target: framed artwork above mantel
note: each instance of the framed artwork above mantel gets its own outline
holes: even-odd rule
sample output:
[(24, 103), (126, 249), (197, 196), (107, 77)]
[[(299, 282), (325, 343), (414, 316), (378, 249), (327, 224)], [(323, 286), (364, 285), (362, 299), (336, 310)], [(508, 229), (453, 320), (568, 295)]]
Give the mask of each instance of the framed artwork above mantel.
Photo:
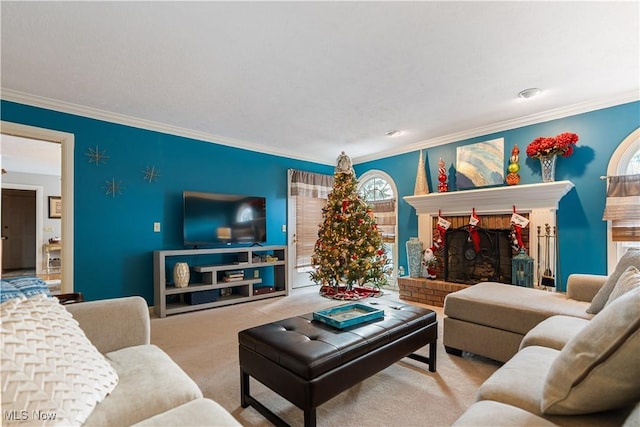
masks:
[(504, 138), (499, 138), (493, 140), (457, 147), (456, 154), (456, 185), (457, 189), (471, 189), (490, 186), (504, 185)]

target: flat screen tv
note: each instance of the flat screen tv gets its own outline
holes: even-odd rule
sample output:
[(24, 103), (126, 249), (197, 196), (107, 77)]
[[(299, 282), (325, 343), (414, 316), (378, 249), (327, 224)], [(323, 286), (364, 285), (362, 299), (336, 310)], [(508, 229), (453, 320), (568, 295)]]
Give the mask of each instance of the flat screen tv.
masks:
[(183, 230), (184, 246), (193, 248), (237, 244), (258, 244), (266, 242), (266, 201), (265, 197), (187, 191), (183, 191)]

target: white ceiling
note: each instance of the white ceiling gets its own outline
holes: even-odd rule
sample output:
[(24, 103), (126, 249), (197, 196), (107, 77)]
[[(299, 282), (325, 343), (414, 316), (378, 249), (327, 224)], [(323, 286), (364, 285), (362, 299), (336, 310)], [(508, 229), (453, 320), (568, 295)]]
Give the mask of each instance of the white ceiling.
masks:
[[(640, 2), (477, 2), (23, 2), (1, 1), (2, 98), (138, 125), (275, 154), (332, 164), (343, 149), (357, 162), (539, 121), (546, 118), (639, 99), (640, 84)], [(529, 86), (543, 88), (543, 96), (526, 101), (517, 99), (516, 94)], [(402, 129), (402, 135), (391, 138), (384, 135), (387, 130)]]

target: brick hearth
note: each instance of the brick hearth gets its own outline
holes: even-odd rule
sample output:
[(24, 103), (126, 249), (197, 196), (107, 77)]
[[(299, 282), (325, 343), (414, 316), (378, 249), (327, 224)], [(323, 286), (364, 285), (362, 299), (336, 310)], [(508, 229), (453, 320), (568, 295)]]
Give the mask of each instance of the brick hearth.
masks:
[(471, 285), (446, 282), (439, 280), (432, 280), (424, 278), (418, 278), (402, 277), (398, 279), (399, 295), (400, 299), (439, 307), (443, 307), (445, 297), (450, 293), (467, 288)]

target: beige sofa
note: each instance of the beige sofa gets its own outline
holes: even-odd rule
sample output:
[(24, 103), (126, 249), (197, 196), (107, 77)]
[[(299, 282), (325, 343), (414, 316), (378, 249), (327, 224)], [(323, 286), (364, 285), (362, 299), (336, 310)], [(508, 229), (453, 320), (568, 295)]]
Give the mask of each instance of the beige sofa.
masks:
[[(143, 298), (133, 297), (87, 302), (62, 306), (55, 298), (40, 295), (30, 298), (18, 298), (2, 304), (3, 328), (3, 343), (14, 343), (3, 348), (3, 386), (10, 390), (11, 397), (4, 393), (2, 399), (3, 425), (14, 425), (161, 426), (240, 426), (238, 422), (216, 402), (205, 398), (197, 385), (169, 356), (156, 346), (150, 344), (150, 323), (148, 307)], [(29, 351), (24, 342), (35, 342), (47, 351), (46, 363), (38, 362), (41, 352), (30, 355), (31, 361), (22, 363), (23, 354)], [(49, 328), (52, 332), (51, 336), (41, 340), (39, 336)], [(48, 370), (48, 375), (37, 374), (41, 370)], [(50, 417), (48, 422), (42, 423), (42, 417)], [(53, 388), (57, 388), (58, 392), (47, 394)], [(81, 347), (81, 353), (73, 353)]]
[(102, 401), (98, 404), (84, 424), (91, 426), (122, 426), (126, 425), (149, 426), (236, 426), (240, 425), (227, 411), (214, 401), (203, 398), (203, 394), (194, 381), (158, 347), (150, 344), (150, 325), (148, 308), (145, 299), (138, 297), (88, 302), (66, 306), (90, 340), (115, 368), (119, 376), (118, 386)]
[[(503, 284), (475, 285), (472, 291), (464, 290), (445, 301), (445, 313), (456, 316), (448, 330), (445, 317), (445, 344), (507, 362), (480, 386), (474, 404), (455, 422), (454, 426), (640, 426), (640, 298), (640, 251), (624, 256), (612, 276), (570, 275), (567, 296)], [(456, 336), (466, 334), (486, 334), (487, 339), (483, 336)], [(495, 297), (492, 304), (487, 300), (490, 296)], [(480, 300), (474, 305), (473, 296)]]
[[(590, 320), (575, 321), (565, 328), (566, 316), (554, 316), (537, 325), (531, 333), (526, 335), (518, 352), (481, 385), (477, 393), (476, 401), (453, 425), (459, 427), (482, 426), (622, 426), (637, 427), (640, 422), (640, 289), (640, 286), (618, 298)], [(636, 281), (640, 281), (640, 274), (636, 274)]]
[(547, 292), (536, 289), (491, 282), (480, 283), (460, 291), (450, 294), (445, 298), (443, 326), (443, 343), (448, 353), (460, 355), (464, 351), (503, 362), (507, 361), (516, 354), (525, 335), (541, 322), (550, 317), (560, 315), (589, 320), (605, 305), (608, 296), (620, 277), (628, 267), (640, 268), (640, 249), (630, 249), (625, 253), (609, 276), (585, 274), (571, 274), (567, 280), (567, 293)]
[(443, 343), (448, 353), (459, 354), (464, 351), (499, 361), (504, 363), (516, 354), (525, 335), (538, 324), (551, 316), (562, 315), (589, 320), (594, 315), (586, 312), (593, 298), (606, 280), (605, 276), (575, 274), (568, 278), (567, 293), (547, 292), (541, 290), (491, 282), (480, 283), (460, 291), (449, 294), (445, 299), (443, 326)]

